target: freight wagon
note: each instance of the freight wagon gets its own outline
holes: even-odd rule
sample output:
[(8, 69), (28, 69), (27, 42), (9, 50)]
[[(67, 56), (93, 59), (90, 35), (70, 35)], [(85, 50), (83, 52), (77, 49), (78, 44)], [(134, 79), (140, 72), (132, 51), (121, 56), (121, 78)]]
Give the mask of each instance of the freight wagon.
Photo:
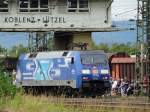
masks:
[(129, 54), (122, 52), (118, 52), (120, 53), (116, 53), (112, 55), (109, 59), (111, 75), (113, 79), (125, 79), (125, 78), (129, 81), (130, 81), (134, 80), (135, 76), (134, 77), (135, 73), (135, 66), (136, 58), (134, 57), (130, 57), (130, 55), (127, 55)]
[(16, 84), (25, 87), (55, 87), (68, 87), (78, 91), (82, 90), (84, 91), (97, 92), (95, 91), (101, 92), (106, 90), (110, 88), (110, 81), (109, 83), (110, 74), (109, 65), (107, 57), (105, 53), (101, 51), (53, 51), (51, 52), (40, 52), (35, 55), (27, 54), (22, 54), (19, 58), (18, 64), (17, 67)]

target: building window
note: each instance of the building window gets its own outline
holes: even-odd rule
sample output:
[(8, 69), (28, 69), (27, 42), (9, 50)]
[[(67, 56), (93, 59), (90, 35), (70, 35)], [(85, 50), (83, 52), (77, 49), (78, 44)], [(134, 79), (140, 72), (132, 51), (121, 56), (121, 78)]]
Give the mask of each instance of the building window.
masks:
[(77, 8), (77, 0), (68, 0), (68, 12), (76, 12)]
[(48, 0), (19, 0), (19, 11), (22, 12), (49, 12), (48, 4)]
[(8, 8), (8, 0), (0, 0), (0, 12), (8, 12), (9, 11)]
[(89, 5), (88, 0), (68, 0), (68, 12), (89, 12), (89, 6), (88, 3)]
[(89, 11), (88, 6), (88, 0), (79, 0), (79, 12), (88, 12)]
[(27, 0), (20, 0), (19, 2), (20, 8), (20, 12), (28, 12), (29, 1)]

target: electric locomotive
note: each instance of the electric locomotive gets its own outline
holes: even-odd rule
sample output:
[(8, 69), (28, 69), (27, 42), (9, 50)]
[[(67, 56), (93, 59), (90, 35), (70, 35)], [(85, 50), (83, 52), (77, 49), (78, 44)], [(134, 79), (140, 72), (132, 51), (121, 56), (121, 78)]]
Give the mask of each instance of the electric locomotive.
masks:
[(19, 60), (17, 66), (16, 85), (20, 85), (24, 87), (52, 87), (50, 88), (57, 87), (68, 87), (78, 91), (85, 91), (90, 93), (95, 92), (93, 93), (105, 91), (110, 88), (110, 81), (109, 83), (110, 73), (109, 66), (107, 57), (105, 53), (101, 51), (53, 51), (49, 52), (38, 52), (38, 53), (34, 55), (29, 54), (22, 54), (19, 58)]

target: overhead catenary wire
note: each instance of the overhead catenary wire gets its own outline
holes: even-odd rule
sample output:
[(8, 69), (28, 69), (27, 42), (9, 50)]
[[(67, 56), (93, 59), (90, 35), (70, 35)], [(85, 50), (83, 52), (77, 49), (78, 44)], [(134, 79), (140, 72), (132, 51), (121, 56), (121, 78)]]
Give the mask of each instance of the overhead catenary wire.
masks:
[(119, 13), (114, 16), (116, 16), (124, 14), (129, 13), (138, 9), (136, 7), (135, 9), (129, 10)]

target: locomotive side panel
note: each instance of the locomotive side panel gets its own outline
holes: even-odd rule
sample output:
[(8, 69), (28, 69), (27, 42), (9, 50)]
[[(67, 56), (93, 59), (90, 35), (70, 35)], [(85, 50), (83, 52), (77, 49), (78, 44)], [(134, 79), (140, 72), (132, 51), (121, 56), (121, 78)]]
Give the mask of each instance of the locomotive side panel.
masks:
[(69, 58), (52, 58), (47, 59), (31, 59), (21, 60), (19, 61), (20, 63), (18, 70), (20, 73), (21, 77), (20, 82), (22, 82), (22, 86), (69, 86), (73, 88), (76, 88), (76, 75), (74, 66), (69, 62)]

